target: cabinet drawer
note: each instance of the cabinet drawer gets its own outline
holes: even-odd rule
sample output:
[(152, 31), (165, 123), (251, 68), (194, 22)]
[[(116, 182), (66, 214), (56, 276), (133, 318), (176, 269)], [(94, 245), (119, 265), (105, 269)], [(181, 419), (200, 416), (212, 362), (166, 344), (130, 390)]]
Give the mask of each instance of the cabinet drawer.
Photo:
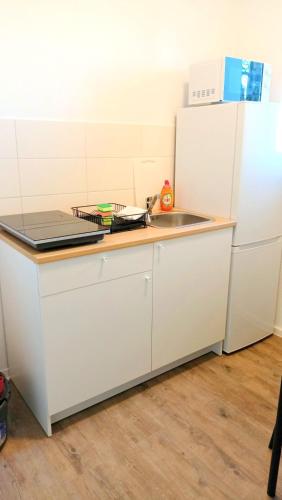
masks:
[(129, 275), (152, 270), (153, 250), (153, 245), (145, 245), (136, 247), (96, 254), (39, 265), (39, 287), (41, 296), (49, 295), (114, 279)]

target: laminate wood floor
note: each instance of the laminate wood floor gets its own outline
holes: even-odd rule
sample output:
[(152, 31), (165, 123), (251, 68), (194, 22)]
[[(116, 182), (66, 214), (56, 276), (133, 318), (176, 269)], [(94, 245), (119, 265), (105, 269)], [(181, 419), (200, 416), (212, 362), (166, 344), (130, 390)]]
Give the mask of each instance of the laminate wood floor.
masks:
[[(52, 438), (47, 438), (19, 395), (14, 390), (10, 406), (10, 437), (0, 456), (0, 500), (29, 499), (74, 499), (139, 499), (144, 500), (174, 499), (248, 499), (252, 500), (267, 499), (266, 488), (270, 457), (268, 443), (274, 423), (282, 366), (282, 339), (272, 336), (264, 341), (235, 354), (220, 357), (210, 354), (196, 360), (54, 425), (54, 434)], [(282, 500), (282, 463), (276, 496)]]

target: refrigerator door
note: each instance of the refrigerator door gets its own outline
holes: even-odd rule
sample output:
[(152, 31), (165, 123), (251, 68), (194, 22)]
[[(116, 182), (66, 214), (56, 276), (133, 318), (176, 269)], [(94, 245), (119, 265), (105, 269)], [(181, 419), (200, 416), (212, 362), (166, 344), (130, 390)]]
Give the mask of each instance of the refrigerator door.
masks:
[(231, 214), (231, 206), (234, 163), (237, 116), (238, 104), (233, 103), (229, 104), (213, 105), (184, 108), (178, 111), (177, 118), (176, 147), (175, 188), (175, 202), (177, 207), (190, 210), (229, 218)]
[(275, 103), (256, 103), (250, 102), (238, 104), (238, 118), (235, 161), (231, 215), (237, 222), (234, 234), (233, 245), (237, 246), (265, 240), (282, 235), (282, 152), (278, 149), (279, 127), (282, 137), (282, 132), (279, 122), (281, 123), (281, 107)]
[(224, 343), (224, 351), (229, 353), (249, 345), (273, 333), (279, 277), (279, 273), (281, 257), (281, 239), (275, 239), (260, 244), (250, 245), (243, 247), (233, 247), (232, 254), (229, 293), (229, 299), (227, 320), (226, 337)]

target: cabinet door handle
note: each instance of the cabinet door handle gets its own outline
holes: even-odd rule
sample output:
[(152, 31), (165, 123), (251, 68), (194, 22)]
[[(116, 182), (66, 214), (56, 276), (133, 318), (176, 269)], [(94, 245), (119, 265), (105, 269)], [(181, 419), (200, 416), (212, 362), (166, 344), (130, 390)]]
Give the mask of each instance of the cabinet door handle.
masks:
[(161, 255), (162, 251), (166, 248), (165, 247), (162, 243), (158, 243), (157, 245), (158, 251), (158, 261), (160, 264)]
[(150, 288), (150, 283), (152, 279), (151, 276), (147, 275), (144, 279), (145, 279), (145, 295), (147, 296), (149, 292), (151, 287)]
[(102, 259), (102, 263), (107, 263), (109, 260), (110, 259), (106, 256), (103, 256)]

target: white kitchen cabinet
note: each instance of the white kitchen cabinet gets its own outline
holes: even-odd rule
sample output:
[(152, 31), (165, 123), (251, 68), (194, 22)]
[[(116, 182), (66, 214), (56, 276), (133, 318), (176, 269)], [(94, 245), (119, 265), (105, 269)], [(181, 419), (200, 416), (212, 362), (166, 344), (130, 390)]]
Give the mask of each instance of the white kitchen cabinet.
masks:
[(155, 243), (154, 248), (154, 273), (152, 351), (152, 370), (157, 369), (224, 339), (226, 318), (232, 233), (232, 229), (228, 228), (224, 230), (197, 234), (191, 236)]
[(224, 338), (230, 261), (232, 227), (144, 245), (38, 264), (8, 242), (0, 240), (0, 270), (10, 375), (16, 386), (48, 435), (52, 433), (51, 424), (65, 417), (92, 405), (186, 361), (217, 348)]
[(51, 415), (55, 414), (114, 388), (151, 371), (151, 340), (152, 286), (151, 272), (141, 273), (45, 297), (42, 300), (42, 318), (44, 329), (49, 409)]
[(60, 419), (117, 393), (129, 383), (134, 386), (134, 380), (151, 372), (152, 273), (153, 255), (153, 244), (81, 257), (38, 265), (8, 244), (0, 240), (1, 283), (4, 291), (3, 301), (9, 358), (9, 372), (16, 386), (48, 435), (52, 433), (51, 424)]

